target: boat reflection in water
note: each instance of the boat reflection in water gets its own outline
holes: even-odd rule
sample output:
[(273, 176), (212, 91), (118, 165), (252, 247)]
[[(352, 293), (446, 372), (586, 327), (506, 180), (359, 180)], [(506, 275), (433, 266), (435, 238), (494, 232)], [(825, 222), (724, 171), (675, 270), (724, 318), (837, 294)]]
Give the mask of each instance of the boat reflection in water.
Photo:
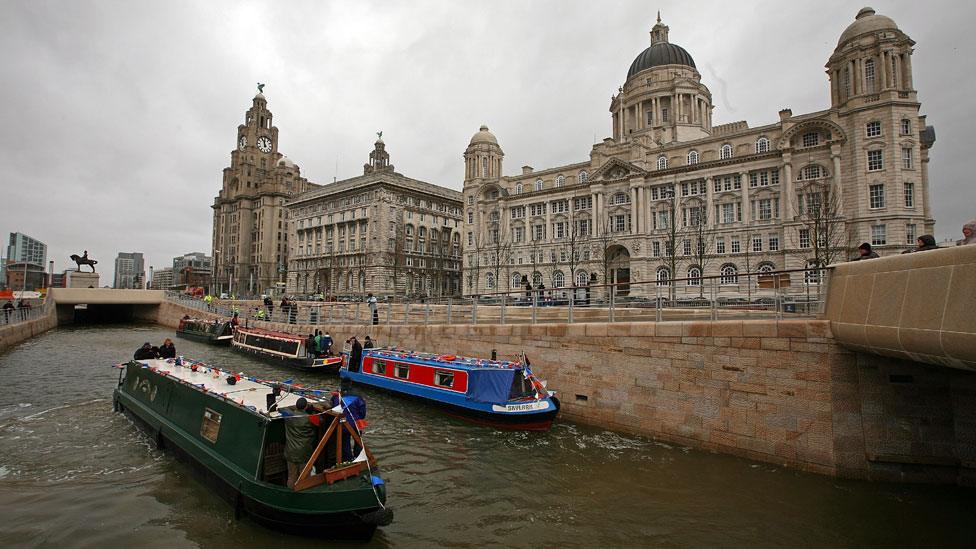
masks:
[[(114, 409), (130, 414), (151, 434), (158, 446), (172, 451), (195, 466), (218, 493), (232, 503), (237, 517), (246, 516), (257, 522), (284, 531), (338, 539), (369, 539), (377, 527), (391, 523), (393, 513), (385, 507), (385, 484), (378, 472), (375, 458), (365, 446), (355, 423), (348, 421), (341, 398), (333, 408), (330, 393), (270, 383), (180, 359), (133, 361), (121, 366), (118, 385), (113, 394)], [(318, 435), (311, 440), (315, 449), (303, 465), (293, 488), (287, 487), (286, 444), (286, 422), (309, 421), (307, 412), (295, 408), (304, 398), (320, 417)], [(355, 441), (359, 455), (344, 455), (342, 436)]]

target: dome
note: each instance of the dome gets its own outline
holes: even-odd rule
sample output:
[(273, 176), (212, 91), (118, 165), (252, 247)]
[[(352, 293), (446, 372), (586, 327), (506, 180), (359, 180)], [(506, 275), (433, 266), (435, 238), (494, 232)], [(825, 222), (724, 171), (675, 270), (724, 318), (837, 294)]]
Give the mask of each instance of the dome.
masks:
[(627, 75), (628, 79), (639, 72), (659, 66), (668, 65), (684, 65), (692, 68), (696, 68), (694, 61), (690, 54), (683, 48), (674, 44), (663, 41), (654, 43), (637, 56), (631, 65)]
[(278, 166), (286, 167), (291, 168), (295, 168), (296, 166), (294, 162), (290, 160), (287, 156), (283, 156), (278, 162)]
[(882, 15), (878, 15), (873, 8), (867, 7), (863, 7), (857, 14), (854, 22), (849, 25), (843, 32), (839, 38), (838, 45), (843, 44), (853, 38), (863, 34), (872, 33), (883, 30), (899, 30), (895, 22), (890, 18)]
[(262, 100), (266, 100), (266, 99), (262, 92), (261, 94), (259, 91), (254, 97), (255, 100), (259, 100), (258, 99)]
[(470, 145), (481, 143), (489, 143), (497, 145), (498, 143), (496, 137), (491, 133), (486, 125), (482, 125), (477, 133), (473, 135), (470, 141)]

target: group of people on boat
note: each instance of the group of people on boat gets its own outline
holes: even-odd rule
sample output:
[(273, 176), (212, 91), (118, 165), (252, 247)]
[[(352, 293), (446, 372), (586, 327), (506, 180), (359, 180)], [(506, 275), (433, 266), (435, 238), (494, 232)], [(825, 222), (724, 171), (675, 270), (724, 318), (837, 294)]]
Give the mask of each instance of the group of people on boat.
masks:
[[(293, 488), (301, 471), (311, 458), (318, 444), (331, 422), (323, 419), (324, 412), (305, 398), (300, 396), (295, 405), (293, 411), (285, 409), (281, 410), (286, 417), (285, 428), (286, 437), (284, 454), (287, 465), (287, 487)], [(360, 434), (365, 429), (367, 412), (365, 399), (353, 393), (351, 380), (343, 379), (338, 390), (331, 393), (330, 409), (341, 405), (344, 421), (353, 427), (354, 431)], [(345, 428), (341, 428), (341, 463), (352, 461), (362, 449)], [(318, 473), (336, 464), (335, 437), (327, 443), (325, 451), (321, 452), (314, 466)]]
[(329, 357), (334, 356), (333, 351), (333, 340), (328, 331), (324, 332), (316, 329), (314, 334), (309, 334), (306, 340), (306, 349), (308, 354), (319, 358), (324, 357)]
[(135, 360), (166, 359), (169, 358), (176, 358), (176, 350), (175, 346), (170, 338), (166, 338), (161, 346), (154, 346), (149, 342), (145, 342), (140, 348), (135, 351), (133, 358)]

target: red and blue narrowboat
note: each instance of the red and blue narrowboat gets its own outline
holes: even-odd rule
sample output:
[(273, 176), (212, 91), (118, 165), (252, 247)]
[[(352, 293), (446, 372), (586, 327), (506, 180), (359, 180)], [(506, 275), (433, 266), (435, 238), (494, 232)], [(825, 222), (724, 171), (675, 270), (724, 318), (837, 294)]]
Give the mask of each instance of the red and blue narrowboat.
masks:
[(294, 334), (265, 330), (257, 328), (239, 326), (235, 329), (232, 343), (232, 349), (239, 352), (254, 355), (272, 364), (282, 364), (303, 370), (336, 373), (341, 365), (342, 358), (337, 356), (319, 356), (313, 352), (309, 351), (307, 338)]
[(360, 365), (349, 365), (349, 355), (344, 353), (340, 376), (358, 383), (369, 385), (398, 394), (423, 400), (444, 407), (450, 413), (478, 423), (504, 428), (523, 430), (548, 430), (559, 409), (559, 402), (553, 393), (547, 390), (544, 382), (535, 378), (524, 355), (519, 362), (487, 360), (448, 355), (438, 355), (392, 349), (364, 349)]

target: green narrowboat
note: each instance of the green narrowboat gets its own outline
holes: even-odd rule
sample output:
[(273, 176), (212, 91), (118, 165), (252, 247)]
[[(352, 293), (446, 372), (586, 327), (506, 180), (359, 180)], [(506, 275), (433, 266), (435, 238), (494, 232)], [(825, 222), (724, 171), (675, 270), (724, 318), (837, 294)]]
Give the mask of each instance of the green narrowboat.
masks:
[[(371, 452), (365, 447), (355, 421), (349, 420), (349, 409), (343, 410), (343, 398), (332, 408), (332, 393), (293, 388), (232, 373), (181, 358), (135, 361), (120, 365), (119, 383), (113, 394), (114, 408), (135, 418), (153, 437), (158, 447), (171, 451), (197, 469), (218, 494), (233, 504), (236, 517), (246, 516), (256, 522), (285, 532), (334, 539), (369, 539), (377, 527), (391, 523), (392, 511), (385, 506), (386, 490)], [(293, 430), (286, 429), (286, 421), (309, 421), (309, 415), (319, 416), (316, 434), (308, 439), (311, 456), (301, 466), (296, 478), (289, 479), (285, 448)], [(310, 403), (305, 412), (297, 409), (300, 397)]]
[(185, 318), (180, 321), (176, 331), (176, 335), (182, 338), (189, 339), (206, 343), (213, 345), (220, 345), (225, 346), (230, 345), (233, 335), (231, 323), (226, 321)]

